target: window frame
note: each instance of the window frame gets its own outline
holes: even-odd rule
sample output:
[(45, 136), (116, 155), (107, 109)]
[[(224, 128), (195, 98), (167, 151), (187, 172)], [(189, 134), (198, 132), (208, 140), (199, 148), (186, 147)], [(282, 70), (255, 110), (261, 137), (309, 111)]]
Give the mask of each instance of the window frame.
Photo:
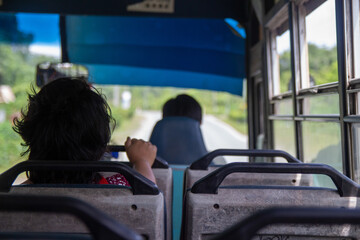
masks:
[[(302, 123), (306, 121), (329, 122), (336, 122), (340, 124), (341, 133), (341, 141), (343, 172), (350, 177), (354, 176), (352, 171), (353, 161), (351, 145), (351, 122), (354, 121), (360, 122), (360, 116), (353, 116), (349, 117), (349, 112), (354, 102), (350, 96), (348, 80), (349, 79), (347, 66), (351, 63), (354, 65), (357, 58), (355, 54), (349, 58), (344, 57), (348, 53), (355, 53), (346, 49), (354, 49), (354, 36), (350, 42), (346, 35), (344, 26), (348, 27), (349, 23), (349, 17), (352, 17), (353, 10), (347, 1), (335, 1), (336, 17), (337, 50), (338, 66), (338, 82), (310, 87), (308, 56), (306, 36), (306, 15), (322, 4), (325, 0), (297, 0), (288, 2), (280, 1), (274, 6), (273, 10), (268, 13), (265, 18), (267, 66), (269, 96), (268, 103), (270, 111), (268, 117), (268, 123), (271, 129), (270, 136), (274, 136), (273, 128), (271, 128), (273, 120), (290, 120), (295, 122), (295, 129), (296, 157), (303, 161), (303, 146)], [(274, 22), (279, 21), (280, 16), (289, 20), (291, 60), (292, 66), (291, 71), (292, 73), (293, 91), (289, 93), (277, 94), (273, 91), (274, 79), (273, 75), (274, 65), (272, 45), (274, 41), (274, 37), (272, 33), (276, 26)], [(339, 94), (339, 114), (308, 115), (302, 115), (303, 111), (303, 106), (302, 101), (307, 97), (322, 95), (323, 94)], [(274, 111), (274, 105), (280, 101), (287, 100), (292, 97), (293, 105), (293, 116), (286, 116), (276, 115)], [(354, 91), (360, 92), (360, 78)], [(274, 137), (268, 141), (274, 141)], [(353, 3), (358, 0), (351, 0)], [(287, 7), (287, 12), (283, 9)]]

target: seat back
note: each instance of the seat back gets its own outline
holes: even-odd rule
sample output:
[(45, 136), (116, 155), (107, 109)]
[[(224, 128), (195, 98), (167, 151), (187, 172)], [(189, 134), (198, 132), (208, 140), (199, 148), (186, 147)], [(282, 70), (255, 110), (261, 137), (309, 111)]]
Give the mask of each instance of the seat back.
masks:
[[(185, 176), (185, 189), (190, 189), (195, 182), (218, 168), (220, 166), (210, 166), (211, 161), (218, 156), (224, 156), (228, 155), (235, 156), (264, 157), (281, 157), (285, 159), (290, 163), (301, 163), (301, 161), (295, 158), (286, 152), (277, 150), (254, 150), (232, 149), (219, 149), (209, 153), (191, 164), (189, 168), (186, 169)], [(310, 176), (298, 174), (283, 174), (280, 178), (278, 174), (245, 173), (240, 174), (234, 173), (227, 177), (222, 184), (223, 186), (230, 185), (270, 185), (302, 186), (309, 186), (312, 182)]]
[[(328, 230), (332, 232), (338, 232), (338, 238), (334, 239), (359, 239), (360, 233), (359, 229), (360, 221), (360, 209), (348, 209), (308, 207), (309, 208), (289, 207), (271, 208), (260, 211), (229, 228), (214, 238), (213, 240), (220, 240), (224, 239), (231, 240), (236, 240), (240, 239), (245, 240), (250, 240), (254, 238), (260, 230), (267, 226), (277, 224), (292, 224), (292, 226), (299, 226), (299, 224), (306, 224), (307, 229), (303, 232), (303, 236), (308, 235), (308, 238), (315, 239), (315, 235), (319, 233), (318, 231), (313, 235), (309, 237), (310, 229), (313, 228), (319, 230), (319, 223), (324, 231)], [(345, 228), (347, 233), (347, 237), (341, 237), (341, 233)], [(353, 228), (349, 228), (349, 224), (353, 224)], [(285, 239), (292, 239), (289, 236)], [(268, 229), (265, 231), (269, 231), (269, 227)]]
[(156, 178), (156, 182), (159, 188), (163, 194), (165, 199), (166, 211), (167, 222), (166, 226), (167, 230), (167, 239), (170, 240), (172, 239), (172, 214), (173, 192), (173, 173), (171, 168), (167, 168), (154, 168), (152, 169), (155, 177)]
[[(195, 240), (205, 239), (218, 233), (223, 231), (238, 222), (258, 211), (270, 207), (281, 207), (286, 206), (311, 207), (334, 207), (341, 208), (358, 207), (358, 198), (360, 195), (360, 189), (358, 185), (348, 178), (329, 166), (318, 164), (303, 164), (294, 163), (290, 164), (272, 163), (230, 163), (212, 172), (195, 183), (191, 189), (186, 193), (184, 206), (183, 239), (191, 239)], [(219, 187), (224, 179), (230, 174), (239, 172), (256, 173), (269, 173), (290, 174), (294, 173), (309, 174), (324, 174), (330, 176), (337, 187), (337, 191), (332, 189), (312, 187), (276, 186), (257, 185), (257, 186), (242, 185)], [(302, 235), (301, 230), (297, 229), (296, 232), (289, 233), (287, 227), (278, 232), (281, 237), (293, 236)], [(328, 229), (324, 231), (317, 229), (319, 236), (332, 237), (337, 235)], [(276, 234), (273, 232), (265, 232), (263, 237), (271, 235), (270, 239)], [(313, 230), (310, 234), (316, 234)]]
[[(173, 190), (173, 173), (171, 169), (166, 161), (160, 157), (156, 157), (156, 158), (152, 167), (153, 172), (159, 189), (160, 189), (164, 196), (165, 200), (167, 220), (167, 239), (170, 240), (172, 239), (172, 212)], [(121, 145), (108, 145), (108, 150), (113, 153), (123, 152), (125, 151), (125, 147)], [(127, 162), (126, 164), (131, 164)]]
[(156, 123), (151, 135), (150, 140), (151, 143), (157, 146), (157, 155), (167, 160), (169, 164), (189, 165), (196, 160), (203, 156), (207, 153), (199, 123), (195, 120), (187, 117), (166, 117)]
[[(19, 164), (0, 175), (0, 190), (9, 192), (11, 194), (29, 194), (53, 196), (64, 196), (73, 197), (87, 202), (106, 213), (111, 217), (150, 239), (166, 239), (166, 218), (163, 194), (158, 190), (157, 186), (143, 176), (124, 164), (113, 162), (56, 162), (30, 161), (26, 161)], [(42, 170), (53, 171), (82, 171), (105, 172), (117, 172), (123, 174), (130, 184), (131, 188), (122, 186), (110, 185), (84, 184), (37, 184), (10, 186), (18, 174), (24, 171), (44, 171)], [(40, 232), (47, 231), (62, 232), (65, 228), (67, 232), (76, 232), (85, 233), (89, 231), (82, 225), (69, 218), (59, 218), (57, 215), (52, 218), (46, 217), (47, 226), (37, 224), (37, 221), (45, 221), (43, 216), (32, 217), (32, 222), (25, 218), (18, 219), (18, 217), (13, 218), (12, 215), (1, 215), (0, 222), (7, 222), (15, 224), (0, 224), (1, 230), (15, 230), (19, 220), (22, 221), (21, 225)]]
[[(74, 198), (66, 197), (59, 197), (24, 195), (0, 194), (0, 219), (5, 220), (3, 214), (10, 216), (7, 221), (2, 221), (0, 225), (3, 226), (16, 224), (16, 232), (0, 232), (0, 238), (3, 239), (88, 239), (99, 239), (116, 240), (120, 239), (137, 240), (143, 239), (139, 234), (119, 223), (102, 212), (85, 202)], [(29, 232), (19, 232), (24, 230), (25, 224), (34, 224), (48, 225), (48, 217), (50, 213), (63, 214), (68, 214), (75, 216), (83, 222), (92, 235), (87, 238), (88, 235), (80, 234), (74, 234), (67, 232), (65, 234), (48, 232), (44, 233), (34, 232), (34, 229), (29, 229)], [(19, 212), (23, 214), (13, 222), (11, 218), (12, 214)], [(40, 219), (38, 215), (31, 215), (38, 212), (44, 213), (45, 211), (46, 218)], [(22, 219), (30, 219), (30, 221), (25, 221)]]

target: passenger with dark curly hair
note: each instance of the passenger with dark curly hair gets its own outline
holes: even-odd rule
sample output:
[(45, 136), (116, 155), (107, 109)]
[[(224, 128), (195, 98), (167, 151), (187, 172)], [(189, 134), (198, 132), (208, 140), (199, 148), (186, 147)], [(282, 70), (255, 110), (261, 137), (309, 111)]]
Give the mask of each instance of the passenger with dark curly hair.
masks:
[[(28, 105), (26, 111), (22, 111), (22, 118), (19, 120), (15, 120), (14, 130), (21, 135), (28, 149), (23, 154), (28, 153), (28, 159), (44, 161), (51, 160), (84, 161), (99, 161), (106, 151), (107, 145), (111, 137), (112, 128), (109, 126), (116, 121), (111, 117), (111, 110), (103, 96), (94, 88), (92, 87), (84, 80), (73, 78), (61, 78), (47, 84), (37, 93), (29, 94)], [(85, 172), (81, 174), (72, 172), (58, 172), (54, 171), (46, 172), (41, 172), (31, 171), (29, 177), (30, 182), (35, 183), (94, 183), (128, 185), (127, 181), (123, 176), (119, 174), (106, 178), (97, 173)], [(129, 160), (137, 171), (155, 183), (155, 179), (151, 167), (156, 156), (156, 147), (150, 143), (142, 140), (128, 138), (125, 143), (125, 147)]]

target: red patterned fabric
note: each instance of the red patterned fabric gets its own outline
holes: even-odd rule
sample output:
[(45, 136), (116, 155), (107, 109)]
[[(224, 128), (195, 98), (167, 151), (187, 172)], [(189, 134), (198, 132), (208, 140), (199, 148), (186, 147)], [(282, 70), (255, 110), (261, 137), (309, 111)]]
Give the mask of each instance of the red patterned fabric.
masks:
[(106, 184), (117, 185), (131, 187), (129, 183), (125, 177), (121, 174), (116, 174), (109, 177), (104, 178), (102, 175), (101, 178), (97, 183), (98, 184)]

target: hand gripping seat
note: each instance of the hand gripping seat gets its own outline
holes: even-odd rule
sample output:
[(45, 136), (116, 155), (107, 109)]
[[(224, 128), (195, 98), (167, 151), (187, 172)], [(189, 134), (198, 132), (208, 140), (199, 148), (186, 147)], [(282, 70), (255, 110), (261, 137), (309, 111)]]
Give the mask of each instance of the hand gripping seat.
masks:
[[(0, 175), (0, 191), (15, 194), (49, 195), (52, 196), (67, 196), (74, 197), (87, 202), (106, 213), (111, 217), (150, 239), (155, 240), (162, 239), (166, 239), (166, 213), (163, 194), (159, 190), (156, 185), (131, 168), (121, 163), (113, 162), (73, 162), (65, 161), (61, 162), (53, 161), (25, 161), (16, 165)], [(132, 188), (122, 186), (110, 185), (86, 184), (35, 184), (12, 186), (12, 184), (19, 173), (26, 171), (77, 171), (100, 172), (117, 172), (122, 174), (127, 179)], [(73, 232), (88, 232), (84, 227), (68, 219), (48, 218), (48, 227), (38, 229), (38, 231), (50, 231), (61, 232), (65, 228), (58, 228), (66, 224), (66, 231)], [(0, 219), (0, 229), (6, 226), (4, 222), (8, 221), (13, 216), (9, 214), (8, 219), (4, 217)], [(42, 224), (30, 224), (29, 230)], [(33, 217), (32, 222), (38, 220)], [(26, 219), (19, 219), (26, 222)], [(16, 219), (11, 219), (11, 221), (16, 221)]]
[[(358, 207), (359, 203), (360, 190), (359, 185), (354, 182), (331, 167), (323, 164), (273, 163), (231, 163), (217, 169), (196, 182), (186, 194), (184, 204), (183, 230), (182, 235), (183, 239), (192, 240), (196, 240), (205, 239), (223, 231), (238, 222), (260, 210), (271, 207), (319, 207), (354, 208)], [(256, 173), (260, 173), (264, 174), (268, 173), (289, 174), (293, 173), (310, 174), (323, 174), (329, 176), (333, 181), (338, 190), (318, 187), (294, 186), (238, 185), (221, 187), (220, 185), (228, 175), (239, 172)], [(313, 234), (320, 234), (326, 237), (335, 237), (338, 232), (335, 233), (328, 228), (317, 228), (314, 230), (308, 230)], [(280, 239), (287, 239), (292, 233), (287, 232), (287, 228), (280, 228), (277, 226), (276, 236), (280, 235)], [(269, 232), (271, 240), (274, 232)]]

